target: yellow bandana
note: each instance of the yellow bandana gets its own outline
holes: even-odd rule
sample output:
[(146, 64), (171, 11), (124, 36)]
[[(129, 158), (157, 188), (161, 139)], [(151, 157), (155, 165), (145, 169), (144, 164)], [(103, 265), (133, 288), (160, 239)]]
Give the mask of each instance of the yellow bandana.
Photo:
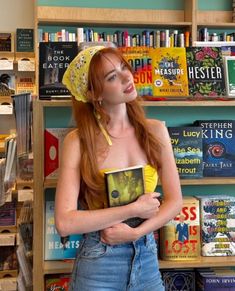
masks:
[(70, 64), (65, 72), (63, 77), (62, 82), (67, 88), (75, 98), (76, 100), (84, 102), (87, 102), (88, 77), (88, 73), (90, 62), (95, 53), (100, 50), (104, 48), (104, 46), (92, 46), (94, 47), (89, 47), (85, 49), (78, 53), (78, 54), (73, 60)]

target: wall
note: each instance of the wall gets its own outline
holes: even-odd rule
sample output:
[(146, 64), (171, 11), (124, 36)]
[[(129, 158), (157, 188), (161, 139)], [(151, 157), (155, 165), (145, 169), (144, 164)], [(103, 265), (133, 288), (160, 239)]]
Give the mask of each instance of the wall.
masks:
[(15, 32), (17, 27), (18, 28), (34, 28), (34, 1), (32, 0), (0, 0), (1, 7), (0, 12), (0, 31), (8, 31)]

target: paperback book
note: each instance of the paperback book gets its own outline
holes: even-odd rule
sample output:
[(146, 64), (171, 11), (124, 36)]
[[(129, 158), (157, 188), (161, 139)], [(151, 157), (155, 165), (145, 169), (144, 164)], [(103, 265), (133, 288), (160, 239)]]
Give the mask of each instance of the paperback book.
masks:
[(54, 200), (50, 200), (52, 199), (46, 195), (45, 208), (45, 224), (44, 235), (45, 239), (44, 246), (45, 251), (44, 254), (44, 260), (57, 260), (70, 259), (74, 259), (82, 236), (78, 234), (71, 235), (63, 239), (59, 235), (55, 227), (54, 214)]
[(77, 42), (40, 42), (39, 45), (39, 99), (46, 99), (67, 97), (71, 96), (69, 91), (62, 82), (63, 75), (70, 63), (75, 57), (78, 51)]
[(208, 177), (231, 177), (235, 176), (235, 120), (197, 120), (194, 125), (201, 126), (202, 130), (203, 156), (203, 176)]
[(201, 252), (202, 256), (235, 256), (235, 234), (234, 230), (235, 220), (235, 197), (228, 195), (202, 195), (200, 196), (196, 196), (200, 203), (201, 227)]
[[(130, 167), (112, 171), (108, 171), (104, 173), (107, 193), (107, 199), (109, 207), (112, 207), (126, 205), (137, 200), (141, 195), (145, 193), (145, 189), (143, 171), (143, 166), (137, 166), (133, 167)], [(125, 221), (126, 223), (132, 227), (138, 226), (144, 220), (137, 217), (136, 218), (132, 218)]]
[(66, 274), (61, 275), (57, 274), (58, 275), (51, 275), (50, 277), (46, 278), (45, 283), (45, 291), (55, 291), (57, 290), (68, 291), (69, 289), (70, 275), (66, 275)]
[(152, 60), (153, 87), (153, 95), (156, 96), (188, 96), (188, 78), (187, 73), (186, 52), (185, 48), (173, 47), (167, 48), (150, 48), (150, 56)]
[(175, 218), (171, 220), (160, 229), (160, 255), (163, 260), (172, 260), (176, 261), (185, 260), (197, 259), (200, 254), (201, 243), (200, 245), (200, 223), (199, 202), (196, 198), (188, 196), (183, 197), (183, 206), (181, 212)]
[(226, 93), (224, 72), (224, 68), (222, 55), (220, 47), (186, 47), (187, 67), (188, 71), (189, 91), (189, 95), (199, 98), (205, 96), (215, 97), (218, 96), (224, 96)]
[(142, 46), (140, 47), (118, 47), (121, 52), (133, 69), (134, 78), (134, 82), (136, 87), (137, 92), (139, 96), (151, 96), (153, 95), (153, 91), (152, 82), (153, 82), (152, 75), (152, 67), (151, 63), (152, 63), (150, 56), (150, 49), (147, 47)]
[(171, 140), (172, 146), (177, 167), (180, 178), (200, 178), (203, 176), (202, 169), (203, 162), (202, 153), (202, 131), (201, 127), (169, 127), (168, 129)]

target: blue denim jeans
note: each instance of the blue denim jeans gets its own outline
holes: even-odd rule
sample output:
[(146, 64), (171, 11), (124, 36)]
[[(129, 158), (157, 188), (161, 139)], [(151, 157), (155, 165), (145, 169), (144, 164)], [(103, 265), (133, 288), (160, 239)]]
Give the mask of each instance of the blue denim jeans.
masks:
[(164, 291), (165, 289), (162, 282), (161, 275), (159, 270), (156, 245), (153, 234), (146, 235), (134, 242), (110, 246), (101, 242), (99, 232), (91, 232), (93, 233), (86, 234), (79, 247), (77, 257), (75, 261), (69, 291), (154, 291)]

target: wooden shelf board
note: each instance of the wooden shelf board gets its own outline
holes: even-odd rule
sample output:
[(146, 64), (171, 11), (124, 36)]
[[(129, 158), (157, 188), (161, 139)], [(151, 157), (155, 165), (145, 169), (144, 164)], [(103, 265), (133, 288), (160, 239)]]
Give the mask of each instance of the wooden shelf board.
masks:
[(16, 59), (29, 58), (35, 58), (35, 53), (33, 52), (15, 52), (15, 55)]
[(12, 102), (12, 100), (11, 96), (0, 96), (0, 104), (6, 103), (11, 104)]
[[(167, 101), (169, 100), (163, 101), (141, 101), (141, 105), (143, 106), (150, 107), (167, 107), (165, 106), (174, 107), (220, 107), (235, 106), (235, 101), (234, 99), (232, 100), (228, 100), (224, 101), (220, 100), (199, 100), (201, 101), (195, 100), (177, 100)], [(38, 102), (44, 107), (68, 107), (72, 106), (72, 102), (69, 98), (68, 100), (40, 100), (36, 102)]]
[(74, 260), (70, 260), (72, 261), (44, 261), (44, 275), (49, 274), (53, 274), (58, 273), (56, 274), (63, 273), (71, 273), (73, 266)]
[[(235, 183), (235, 177), (207, 177), (209, 178), (193, 179), (181, 179), (180, 181), (181, 185), (234, 185)], [(44, 184), (44, 188), (55, 188), (57, 184), (57, 179), (45, 179)]]
[(0, 59), (5, 58), (14, 58), (15, 53), (14, 52), (0, 51)]
[(221, 267), (234, 266), (235, 264), (235, 257), (233, 256), (230, 256), (226, 257), (200, 257), (200, 258), (196, 260), (182, 261), (169, 261), (159, 260), (159, 264), (161, 269), (166, 268), (175, 268), (173, 269), (182, 268), (194, 268), (209, 267), (213, 266), (214, 267)]
[(229, 26), (234, 27), (235, 27), (235, 23), (232, 22), (232, 11), (218, 11), (212, 10), (210, 11), (207, 10), (203, 11), (198, 11), (197, 14), (197, 25), (201, 25), (208, 26), (209, 24), (214, 26), (215, 27), (221, 27), (229, 25)]
[(111, 24), (120, 25), (128, 25), (141, 26), (148, 25), (155, 26), (153, 25), (182, 26), (189, 26), (193, 23), (189, 22), (185, 22), (185, 14), (184, 10), (165, 10), (143, 9), (123, 9), (101, 8), (94, 8), (72, 7), (53, 7), (53, 9), (49, 6), (37, 6), (37, 19), (39, 24), (42, 23), (54, 24), (58, 23), (81, 24), (92, 24), (113, 25)]
[[(191, 268), (212, 267), (210, 266), (217, 267), (221, 267), (234, 266), (235, 264), (235, 257), (229, 257), (201, 257), (200, 258), (196, 260), (180, 261), (173, 261), (159, 260), (160, 269), (170, 268), (169, 269), (175, 268), (173, 269), (182, 268)], [(61, 273), (69, 273), (72, 271), (74, 260), (72, 260), (68, 262), (60, 261), (44, 261), (44, 275), (48, 274)]]

